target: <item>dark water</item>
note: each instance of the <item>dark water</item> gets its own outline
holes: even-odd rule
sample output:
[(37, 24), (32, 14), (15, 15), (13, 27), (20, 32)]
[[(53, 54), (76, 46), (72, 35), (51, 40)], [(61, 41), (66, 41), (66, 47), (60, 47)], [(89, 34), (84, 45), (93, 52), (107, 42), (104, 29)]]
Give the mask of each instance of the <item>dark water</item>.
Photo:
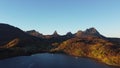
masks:
[(45, 53), (43, 54), (37, 54), (30, 56), (24, 56), (12, 58), (3, 60), (0, 60), (0, 68), (112, 68), (104, 64), (99, 63), (93, 60), (85, 58), (77, 58), (65, 55), (59, 54), (53, 54)]

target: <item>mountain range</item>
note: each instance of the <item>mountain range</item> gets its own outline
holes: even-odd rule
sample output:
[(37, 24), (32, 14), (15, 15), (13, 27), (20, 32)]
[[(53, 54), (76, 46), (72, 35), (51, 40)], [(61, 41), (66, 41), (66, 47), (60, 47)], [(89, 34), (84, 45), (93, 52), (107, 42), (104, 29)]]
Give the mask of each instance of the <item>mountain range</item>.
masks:
[(3, 59), (16, 56), (29, 55), (37, 53), (42, 53), (46, 52), (53, 53), (63, 53), (74, 56), (81, 57), (86, 57), (95, 59), (101, 62), (105, 63), (109, 65), (118, 66), (120, 66), (120, 38), (109, 38), (102, 35), (94, 28), (93, 27), (85, 30), (86, 31), (83, 31), (79, 30), (79, 31), (73, 34), (70, 32), (69, 32), (65, 35), (59, 35), (56, 30), (52, 35), (44, 35), (35, 30), (25, 31), (22, 30), (16, 27), (12, 26), (8, 24), (5, 24), (1, 23), (0, 26), (0, 59)]

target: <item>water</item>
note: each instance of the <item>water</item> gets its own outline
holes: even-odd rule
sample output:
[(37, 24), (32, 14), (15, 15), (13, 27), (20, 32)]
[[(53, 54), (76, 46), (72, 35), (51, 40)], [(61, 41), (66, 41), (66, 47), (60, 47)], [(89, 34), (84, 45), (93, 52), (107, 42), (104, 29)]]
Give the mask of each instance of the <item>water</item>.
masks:
[(23, 56), (11, 58), (3, 60), (0, 60), (0, 68), (112, 68), (104, 64), (99, 63), (93, 60), (85, 58), (76, 58), (74, 57), (61, 54), (54, 54), (44, 53), (42, 54), (37, 54), (30, 56)]

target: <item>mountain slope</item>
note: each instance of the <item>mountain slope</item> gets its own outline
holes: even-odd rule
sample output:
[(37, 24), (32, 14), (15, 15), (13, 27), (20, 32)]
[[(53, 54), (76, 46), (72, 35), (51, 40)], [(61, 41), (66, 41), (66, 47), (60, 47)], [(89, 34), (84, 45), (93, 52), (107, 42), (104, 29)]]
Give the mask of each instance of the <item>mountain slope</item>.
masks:
[(120, 48), (116, 47), (119, 45), (114, 45), (114, 44), (108, 41), (98, 38), (93, 37), (85, 38), (80, 38), (77, 37), (73, 38), (63, 42), (64, 43), (59, 44), (61, 45), (56, 48), (51, 50), (53, 52), (63, 52), (70, 55), (81, 57), (88, 57), (96, 59), (110, 65), (120, 66)]
[(57, 32), (56, 30), (52, 35), (43, 35), (40, 33), (34, 30), (29, 31), (25, 32), (18, 28), (7, 24), (0, 24), (0, 59), (5, 58), (11, 57), (13, 56), (30, 55), (36, 53), (46, 52), (50, 52), (59, 53), (57, 52), (63, 53), (67, 53), (65, 54), (81, 57), (86, 57), (93, 58), (100, 61), (105, 63), (109, 65), (120, 66), (120, 43), (119, 38), (108, 38), (102, 35), (94, 28), (90, 28), (84, 31), (79, 30), (77, 33), (73, 34), (70, 32), (69, 32), (65, 35), (60, 36)]
[(40, 33), (35, 30), (29, 30), (31, 31), (26, 31), (26, 33), (36, 37), (43, 38), (44, 38), (43, 34)]
[(48, 43), (47, 44), (47, 40), (41, 38), (35, 37), (26, 33), (18, 28), (7, 24), (0, 24), (0, 58), (11, 57), (9, 56), (14, 56), (22, 54), (23, 55), (30, 54), (38, 52), (48, 51), (50, 47)]
[(111, 65), (120, 66), (120, 49), (119, 45), (115, 45), (117, 44), (114, 39), (114, 41), (109, 41), (112, 39), (109, 39), (101, 35), (98, 31), (94, 29), (95, 30), (91, 30), (91, 29), (92, 28), (88, 29), (85, 31), (78, 31), (73, 38), (67, 40), (62, 43), (56, 48), (52, 49), (51, 52), (59, 52), (64, 53), (75, 56), (82, 57), (86, 57), (93, 58), (97, 60), (105, 63), (109, 65)]

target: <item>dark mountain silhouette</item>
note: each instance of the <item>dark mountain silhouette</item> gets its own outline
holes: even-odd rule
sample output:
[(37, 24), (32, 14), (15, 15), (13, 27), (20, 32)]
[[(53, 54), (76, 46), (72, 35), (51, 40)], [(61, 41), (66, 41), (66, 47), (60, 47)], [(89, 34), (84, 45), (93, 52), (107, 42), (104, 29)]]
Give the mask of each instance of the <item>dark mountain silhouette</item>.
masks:
[(37, 37), (49, 39), (51, 38), (55, 38), (66, 37), (64, 38), (69, 37), (69, 38), (76, 37), (87, 37), (92, 36), (100, 38), (106, 38), (98, 32), (95, 28), (89, 28), (91, 29), (87, 29), (86, 31), (81, 31), (80, 29), (77, 33), (73, 34), (70, 32), (69, 32), (65, 35), (62, 36), (57, 33), (57, 31), (56, 31), (51, 35), (43, 35), (40, 33), (34, 30), (28, 31), (26, 32), (29, 34)]
[(93, 27), (91, 28), (86, 30), (85, 33), (88, 34), (96, 35), (100, 35), (100, 33)]
[(68, 32), (65, 36), (66, 37), (71, 38), (75, 35), (70, 32)]
[(52, 38), (56, 38), (60, 36), (57, 32), (56, 30), (52, 35), (44, 35), (44, 38), (51, 39)]
[(11, 40), (15, 38), (21, 38), (25, 36), (26, 37), (24, 32), (21, 30), (13, 26), (6, 24), (0, 24), (0, 39), (1, 37), (0, 42)]
[(74, 35), (70, 32), (69, 32), (65, 35), (70, 36)]
[(58, 31), (55, 31), (52, 36), (54, 37), (58, 37), (60, 35), (56, 32)]
[(35, 30), (29, 30), (31, 31), (26, 31), (26, 33), (31, 35), (34, 36), (41, 38), (44, 38), (43, 34), (40, 33)]
[(88, 35), (92, 35), (99, 38), (104, 38), (105, 40), (105, 37), (98, 32), (95, 28), (90, 28), (86, 30), (85, 33), (86, 34)]
[(84, 31), (79, 30), (79, 31), (74, 34), (73, 34), (70, 32), (69, 32), (65, 35), (59, 35), (56, 30), (52, 35), (44, 35), (38, 32), (39, 31), (31, 30), (26, 32), (16, 27), (6, 24), (0, 24), (0, 59), (6, 58), (14, 56), (25, 55), (30, 55), (36, 53), (47, 52), (58, 53), (58, 52), (67, 54), (80, 57), (86, 57), (93, 58), (100, 61), (105, 63), (109, 65), (120, 66), (120, 38), (108, 38), (102, 35), (94, 28), (90, 28)]
[(30, 35), (18, 28), (7, 24), (0, 24), (0, 58), (4, 58), (14, 56), (21, 55), (25, 55), (34, 53), (38, 52), (42, 52), (46, 51), (50, 48), (49, 43), (46, 42), (48, 41), (42, 38), (40, 38)]
[(105, 37), (98, 32), (95, 28), (90, 28), (84, 31), (79, 30), (76, 34), (75, 32), (75, 36), (78, 37), (90, 37), (91, 36), (101, 38), (106, 39), (106, 37)]
[(0, 42), (0, 46), (1, 46), (12, 40), (17, 39), (21, 40), (19, 42), (20, 46), (25, 46), (23, 45), (22, 44), (22, 43), (27, 45), (28, 43), (29, 41), (29, 43), (32, 42), (37, 42), (37, 40), (43, 40), (40, 38), (38, 38), (30, 35), (26, 33), (20, 29), (16, 27), (6, 24), (0, 24), (0, 39), (1, 37)]

